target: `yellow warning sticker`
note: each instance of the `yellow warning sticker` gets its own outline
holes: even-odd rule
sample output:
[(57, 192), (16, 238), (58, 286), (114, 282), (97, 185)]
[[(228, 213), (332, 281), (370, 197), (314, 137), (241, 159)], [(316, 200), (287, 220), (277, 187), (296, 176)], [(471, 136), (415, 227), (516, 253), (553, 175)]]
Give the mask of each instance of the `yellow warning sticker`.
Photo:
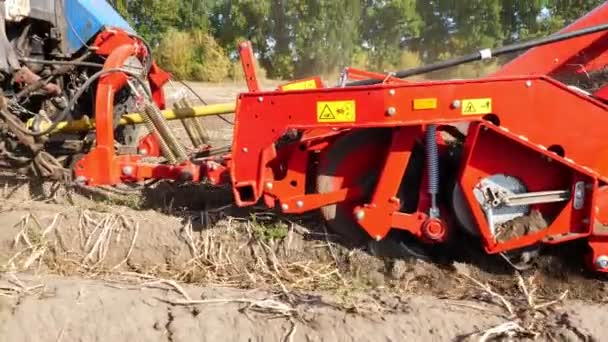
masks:
[(356, 121), (356, 106), (355, 101), (343, 101), (317, 102), (317, 121), (320, 123), (347, 123)]
[(308, 89), (316, 89), (317, 87), (316, 81), (313, 79), (314, 80), (309, 80), (305, 81), (297, 82), (292, 83), (281, 86), (281, 89), (284, 91), (305, 90)]
[(480, 115), (492, 113), (492, 98), (482, 98), (480, 99), (466, 99), (462, 101), (462, 115)]

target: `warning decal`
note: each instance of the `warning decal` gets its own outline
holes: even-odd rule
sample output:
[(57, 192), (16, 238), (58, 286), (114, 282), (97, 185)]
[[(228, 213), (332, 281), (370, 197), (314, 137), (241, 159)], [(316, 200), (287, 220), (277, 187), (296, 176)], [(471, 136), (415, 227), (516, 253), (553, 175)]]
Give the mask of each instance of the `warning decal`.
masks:
[(317, 121), (321, 123), (339, 123), (356, 122), (356, 108), (355, 101), (331, 101), (329, 102), (317, 102)]
[(316, 81), (313, 78), (312, 80), (308, 80), (304, 81), (296, 82), (284, 85), (279, 88), (284, 91), (304, 90), (309, 89), (318, 89)]
[(480, 115), (492, 113), (492, 98), (484, 98), (482, 99), (466, 99), (462, 101), (462, 115)]

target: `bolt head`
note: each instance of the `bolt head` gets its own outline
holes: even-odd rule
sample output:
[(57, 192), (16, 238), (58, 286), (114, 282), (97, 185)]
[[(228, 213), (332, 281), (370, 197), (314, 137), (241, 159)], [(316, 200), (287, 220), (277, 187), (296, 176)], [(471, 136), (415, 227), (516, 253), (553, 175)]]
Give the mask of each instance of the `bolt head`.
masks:
[(424, 224), (423, 228), (423, 232), (427, 238), (435, 241), (439, 241), (443, 239), (445, 235), (446, 230), (442, 222), (436, 219), (431, 219)]
[(597, 268), (601, 270), (605, 270), (608, 269), (608, 256), (604, 255), (599, 255), (601, 256), (598, 256), (595, 262)]
[(304, 202), (300, 200), (296, 202), (297, 209), (298, 208), (303, 208), (304, 204)]
[(258, 102), (262, 103), (264, 101), (263, 97), (258, 97)]
[(133, 175), (134, 169), (132, 166), (124, 166), (122, 169), (122, 173), (127, 176), (129, 176)]
[(461, 108), (461, 101), (459, 100), (454, 100), (452, 103), (452, 108), (457, 109)]
[(248, 149), (249, 148), (245, 147), (243, 149), (242, 147), (242, 151), (245, 153), (248, 153)]
[(363, 220), (365, 217), (365, 212), (362, 210), (358, 210), (355, 214), (356, 219), (359, 221)]
[(267, 182), (265, 185), (266, 189), (271, 190), (273, 187), (273, 183), (271, 182)]
[(386, 112), (387, 115), (392, 117), (392, 116), (396, 115), (396, 108), (394, 107), (389, 107)]
[(282, 208), (283, 211), (285, 211), (289, 210), (289, 205), (287, 204), (282, 204), (281, 208)]
[(394, 89), (390, 89), (389, 91), (389, 95), (392, 96), (394, 96), (396, 92), (395, 91)]
[(527, 85), (525, 86), (529, 88), (532, 87), (532, 81), (528, 81), (530, 80), (526, 81), (525, 85)]

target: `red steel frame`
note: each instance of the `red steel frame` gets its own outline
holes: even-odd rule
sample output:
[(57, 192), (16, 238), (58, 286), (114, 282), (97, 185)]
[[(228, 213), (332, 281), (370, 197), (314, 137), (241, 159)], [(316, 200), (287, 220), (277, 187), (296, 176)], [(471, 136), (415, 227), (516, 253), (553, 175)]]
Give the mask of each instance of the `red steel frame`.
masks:
[[(422, 137), (428, 126), (466, 122), (470, 124), (457, 181), (463, 192), (488, 253), (497, 253), (542, 243), (556, 243), (587, 237), (591, 250), (589, 260), (594, 263), (608, 254), (608, 173), (608, 142), (603, 131), (608, 127), (607, 105), (599, 98), (590, 97), (567, 87), (554, 79), (573, 65), (586, 72), (605, 65), (608, 34), (599, 33), (535, 49), (519, 57), (489, 78), (463, 81), (407, 82), (379, 74), (347, 69), (353, 77), (384, 78), (384, 83), (374, 86), (339, 88), (262, 91), (255, 75), (253, 52), (248, 42), (238, 45), (250, 93), (238, 96), (232, 151), (226, 166), (209, 162), (200, 166), (188, 161), (182, 165), (154, 165), (140, 163), (140, 156), (116, 156), (113, 145), (112, 114), (114, 93), (126, 84), (126, 76), (121, 74), (106, 75), (99, 82), (96, 108), (97, 146), (77, 164), (75, 173), (89, 184), (109, 184), (153, 178), (185, 179), (196, 181), (206, 178), (217, 184), (224, 173), (229, 172), (237, 205), (253, 205), (262, 200), (271, 207), (278, 202), (285, 213), (301, 213), (346, 200), (361, 198), (362, 189), (348, 188), (322, 194), (306, 192), (307, 176), (311, 155), (325, 150), (337, 136), (348, 130), (382, 127), (392, 130), (392, 142), (370, 202), (356, 207), (352, 215), (371, 237), (383, 240), (392, 228), (405, 230), (429, 243), (443, 242), (449, 234), (446, 217), (429, 217), (430, 201), (423, 188), (416, 213), (400, 213), (397, 192), (411, 156), (414, 142)], [(538, 205), (534, 207), (551, 218), (547, 229), (507, 241), (497, 241), (471, 191), (481, 178), (498, 173), (510, 174), (523, 179), (530, 191), (569, 190), (573, 193), (577, 182), (585, 184), (583, 206), (575, 208), (572, 199), (566, 202)], [(96, 42), (98, 53), (108, 56), (105, 68), (120, 67), (129, 56), (141, 56), (142, 50), (137, 41), (119, 32), (102, 34)], [(346, 122), (319, 122), (318, 102), (354, 101), (356, 117)], [(574, 30), (598, 24), (608, 18), (607, 3), (564, 30)], [(464, 115), (461, 106), (464, 99), (492, 99), (492, 109), (489, 113)], [(159, 90), (166, 79), (162, 70), (155, 68), (149, 76), (155, 87), (155, 99), (160, 106), (164, 105)], [(275, 143), (288, 131), (302, 132), (299, 142), (277, 149)], [(432, 99), (428, 107), (418, 107), (415, 102)], [(320, 80), (315, 79), (316, 87), (322, 86)], [(608, 272), (606, 268), (596, 266), (598, 270)]]
[[(141, 155), (116, 155), (113, 124), (114, 101), (115, 93), (127, 84), (127, 75), (120, 73), (112, 73), (101, 77), (96, 92), (95, 114), (96, 126), (96, 145), (89, 153), (76, 163), (74, 172), (77, 180), (88, 185), (94, 185), (115, 184), (153, 178), (160, 179), (184, 179), (197, 181), (200, 177), (200, 168), (189, 161), (181, 165), (164, 165), (141, 163)], [(98, 55), (107, 56), (103, 69), (110, 69), (122, 67), (130, 56), (136, 56), (142, 60), (147, 52), (144, 45), (121, 30), (109, 29), (99, 34), (94, 43)], [(171, 77), (154, 63), (148, 76), (153, 99), (158, 107), (163, 109), (165, 105), (162, 87)], [(142, 140), (150, 148), (155, 145), (152, 138), (148, 136)]]
[[(458, 182), (470, 207), (487, 253), (498, 253), (542, 243), (552, 244), (587, 237), (591, 248), (590, 262), (608, 254), (608, 232), (603, 227), (608, 221), (608, 207), (599, 205), (606, 202), (606, 183), (608, 179), (608, 142), (604, 136), (604, 128), (608, 121), (606, 104), (599, 98), (590, 97), (569, 88), (550, 77), (571, 71), (572, 67), (588, 72), (606, 64), (608, 34), (600, 33), (552, 45), (534, 49), (513, 61), (490, 78), (464, 81), (424, 82), (400, 82), (384, 75), (355, 71), (355, 77), (385, 78), (382, 85), (362, 87), (305, 90), (287, 93), (275, 92), (259, 92), (239, 95), (231, 166), (230, 170), (236, 202), (242, 206), (252, 205), (263, 197), (268, 205), (277, 200), (285, 213), (300, 213), (361, 196), (360, 189), (346, 188), (325, 194), (305, 193), (306, 169), (310, 152), (322, 149), (334, 137), (304, 135), (300, 142), (301, 148), (293, 148), (288, 152), (275, 149), (275, 142), (288, 130), (334, 132), (352, 129), (379, 127), (394, 128), (391, 147), (370, 202), (355, 208), (353, 216), (371, 237), (382, 239), (393, 229), (403, 229), (428, 242), (442, 242), (448, 234), (446, 220), (429, 218), (430, 202), (422, 196), (416, 213), (408, 214), (399, 212), (398, 190), (416, 140), (422, 137), (427, 125), (448, 124), (466, 121), (471, 124), (466, 140)], [(472, 191), (480, 179), (498, 173), (510, 174), (524, 180), (530, 191), (568, 190), (574, 195), (577, 182), (585, 183), (584, 206), (574, 209), (573, 199), (562, 203), (538, 205), (534, 207), (551, 218), (547, 228), (509, 241), (497, 242)], [(352, 101), (356, 104), (356, 119), (352, 122), (329, 123), (319, 122), (317, 103)], [(482, 115), (464, 115), (459, 105), (463, 99), (492, 99), (492, 112)], [(606, 3), (563, 31), (569, 31), (603, 23), (608, 16)], [(435, 99), (437, 107), (421, 110), (413, 104), (416, 99)], [(287, 173), (278, 176), (275, 165), (281, 162)], [(597, 266), (600, 271), (608, 270)]]
[[(358, 209), (367, 212), (359, 223), (373, 237), (384, 238), (392, 227), (404, 229), (423, 238), (423, 225), (428, 223), (427, 209), (414, 214), (398, 213), (397, 190), (408, 162), (414, 140), (420, 137), (427, 124), (446, 124), (467, 121), (474, 123), (467, 139), (467, 154), (461, 171), (460, 184), (465, 189), (472, 189), (479, 179), (495, 173), (523, 173), (515, 167), (524, 165), (529, 172), (523, 174), (528, 186), (539, 184), (535, 191), (572, 188), (575, 179), (584, 179), (592, 188), (585, 208), (575, 212), (565, 205), (563, 217), (577, 217), (580, 224), (587, 221), (586, 228), (577, 229), (589, 235), (595, 215), (592, 205), (598, 184), (606, 181), (608, 173), (608, 153), (589, 154), (588, 150), (608, 152), (608, 143), (602, 133), (602, 123), (608, 124), (605, 104), (571, 90), (562, 84), (544, 76), (467, 81), (428, 82), (355, 88), (338, 88), (286, 93), (272, 92), (240, 95), (238, 104), (231, 170), (236, 200), (241, 205), (253, 205), (265, 194), (275, 195), (286, 213), (300, 213), (344, 200), (353, 189), (347, 189), (327, 194), (304, 194), (303, 183), (307, 156), (302, 151), (292, 154), (287, 162), (288, 175), (282, 180), (276, 180), (269, 165), (278, 157), (273, 143), (289, 129), (307, 130), (322, 126), (329, 129), (338, 129), (376, 127), (403, 127), (394, 133), (390, 152), (371, 202)], [(320, 125), (317, 121), (317, 101), (340, 101), (353, 100), (357, 102), (357, 122), (352, 123)], [(483, 122), (483, 116), (463, 116), (460, 110), (453, 107), (454, 100), (487, 97), (494, 99), (494, 117), (500, 119), (500, 128)], [(557, 236), (571, 232), (572, 225), (561, 225), (559, 220), (549, 235), (546, 230), (537, 236), (528, 235), (521, 241), (497, 244), (486, 229), (486, 245), (488, 252), (495, 253), (536, 243), (551, 235), (554, 241), (562, 241)], [(509, 143), (480, 143), (476, 128), (484, 128), (498, 136), (508, 139)], [(439, 106), (436, 110), (414, 110), (411, 105), (414, 99), (435, 97)], [(572, 179), (571, 184), (565, 184), (547, 176), (553, 170)], [(560, 157), (546, 148), (557, 144), (566, 151), (568, 159)], [(474, 212), (478, 224), (483, 227), (485, 223), (482, 212)], [(481, 167), (471, 163), (472, 158), (491, 161)], [(545, 159), (547, 164), (539, 165), (528, 162), (528, 158), (541, 160)], [(514, 160), (510, 157), (518, 150), (526, 159)], [(519, 107), (536, 114), (522, 117)], [(586, 139), (582, 143), (576, 132), (586, 132)], [(476, 203), (470, 192), (466, 192), (468, 203)], [(575, 111), (585, 112), (585, 116), (569, 114)], [(391, 107), (396, 113), (392, 116), (387, 115)], [(288, 186), (295, 180), (300, 187)], [(500, 149), (505, 153), (499, 156), (494, 153)], [(568, 119), (555, 121), (555, 117)], [(247, 127), (257, 127), (254, 131)], [(558, 135), (553, 132), (565, 132)]]

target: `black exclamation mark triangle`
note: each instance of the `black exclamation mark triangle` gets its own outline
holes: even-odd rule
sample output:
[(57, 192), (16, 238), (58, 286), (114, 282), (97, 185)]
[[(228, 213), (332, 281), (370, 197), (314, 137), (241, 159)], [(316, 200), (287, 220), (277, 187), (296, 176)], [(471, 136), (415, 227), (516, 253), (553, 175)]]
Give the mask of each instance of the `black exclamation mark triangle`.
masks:
[(475, 113), (476, 111), (476, 110), (473, 103), (472, 102), (468, 103), (468, 104), (465, 109), (465, 113)]
[(319, 119), (326, 120), (334, 120), (335, 118), (335, 116), (332, 111), (328, 104), (326, 104), (321, 113), (319, 117)]

